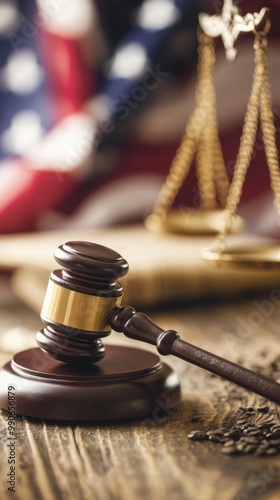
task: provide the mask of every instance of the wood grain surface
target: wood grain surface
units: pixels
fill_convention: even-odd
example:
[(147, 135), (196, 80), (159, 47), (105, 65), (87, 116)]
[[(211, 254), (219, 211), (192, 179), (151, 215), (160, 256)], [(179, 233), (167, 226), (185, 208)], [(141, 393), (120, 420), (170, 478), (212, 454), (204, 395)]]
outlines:
[[(256, 408), (264, 403), (263, 399), (177, 359), (168, 358), (168, 362), (180, 376), (182, 387), (182, 404), (176, 411), (164, 410), (160, 416), (156, 405), (154, 415), (146, 419), (105, 424), (61, 424), (17, 416), (16, 424), (16, 492), (7, 491), (8, 454), (7, 445), (7, 413), (0, 411), (0, 495), (0, 499), (35, 500), (201, 500), (278, 500), (280, 496), (280, 454), (272, 457), (259, 457), (252, 455), (226, 455), (222, 453), (220, 444), (207, 441), (195, 442), (188, 439), (188, 435), (192, 430), (201, 429), (205, 431), (216, 429), (222, 425), (231, 426), (238, 418), (241, 406), (252, 405)], [(280, 308), (269, 295), (240, 302), (217, 304), (202, 304), (198, 306), (149, 312), (151, 318), (164, 328), (176, 329), (184, 339), (218, 354), (250, 367), (260, 364), (266, 369), (274, 358), (280, 355)], [(37, 316), (19, 303), (12, 301), (2, 306), (0, 334), (0, 361), (2, 365), (15, 351), (34, 344), (34, 333), (41, 323)], [(256, 424), (268, 419), (279, 423), (279, 407), (269, 402), (269, 412), (265, 414), (256, 413), (252, 418)], [(113, 333), (108, 342), (135, 346), (135, 342), (127, 340), (120, 334)], [(141, 347), (153, 350), (150, 346)]]

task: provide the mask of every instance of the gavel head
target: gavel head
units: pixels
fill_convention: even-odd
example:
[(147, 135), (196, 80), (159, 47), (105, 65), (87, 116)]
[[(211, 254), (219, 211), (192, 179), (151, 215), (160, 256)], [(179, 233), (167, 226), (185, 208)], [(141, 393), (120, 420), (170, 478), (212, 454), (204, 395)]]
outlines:
[(78, 365), (95, 363), (104, 357), (105, 351), (101, 338), (109, 335), (111, 330), (108, 319), (111, 311), (120, 304), (122, 296), (122, 287), (117, 280), (128, 272), (128, 263), (116, 252), (100, 245), (86, 242), (72, 241), (57, 248), (54, 255), (56, 261), (63, 267), (51, 273), (45, 298), (41, 313), (41, 317), (46, 326), (36, 334), (36, 339), (39, 347), (53, 357), (64, 362)]

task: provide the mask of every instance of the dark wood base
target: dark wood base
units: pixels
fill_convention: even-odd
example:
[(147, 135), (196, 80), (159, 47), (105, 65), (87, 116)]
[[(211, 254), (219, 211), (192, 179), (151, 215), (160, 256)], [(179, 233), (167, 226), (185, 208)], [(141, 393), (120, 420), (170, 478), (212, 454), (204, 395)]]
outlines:
[(122, 419), (151, 416), (161, 408), (169, 409), (175, 407), (180, 402), (180, 388), (178, 378), (171, 368), (161, 362), (157, 355), (138, 349), (115, 346), (107, 346), (105, 358), (100, 362), (90, 367), (76, 368), (51, 358), (38, 348), (30, 349), (16, 354), (13, 359), (0, 370), (0, 407), (8, 411), (8, 390), (15, 393), (16, 403), (16, 413), (27, 416), (47, 419), (71, 421), (95, 421)]

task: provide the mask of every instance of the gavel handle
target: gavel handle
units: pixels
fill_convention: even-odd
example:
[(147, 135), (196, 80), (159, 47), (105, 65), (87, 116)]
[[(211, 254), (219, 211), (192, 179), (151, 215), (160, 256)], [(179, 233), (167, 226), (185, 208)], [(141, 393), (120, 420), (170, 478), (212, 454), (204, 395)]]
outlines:
[(109, 319), (110, 325), (115, 331), (124, 333), (129, 338), (149, 343), (156, 346), (158, 351), (162, 355), (173, 355), (200, 367), (276, 403), (280, 404), (280, 384), (262, 375), (256, 373), (239, 365), (186, 342), (180, 339), (179, 334), (173, 330), (165, 331), (152, 322), (150, 318), (144, 314), (137, 312), (130, 306), (115, 307), (111, 313)]

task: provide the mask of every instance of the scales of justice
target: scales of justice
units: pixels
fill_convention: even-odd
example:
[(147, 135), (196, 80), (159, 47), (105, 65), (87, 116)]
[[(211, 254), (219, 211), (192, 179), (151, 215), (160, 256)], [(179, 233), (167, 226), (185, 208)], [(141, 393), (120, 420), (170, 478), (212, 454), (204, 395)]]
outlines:
[[(163, 330), (143, 314), (126, 305), (121, 306), (122, 288), (117, 279), (128, 273), (128, 264), (123, 257), (111, 249), (90, 242), (72, 241), (59, 246), (55, 251), (55, 259), (60, 267), (51, 273), (41, 314), (44, 327), (35, 335), (39, 347), (20, 352), (0, 370), (0, 407), (8, 411), (7, 390), (16, 390), (16, 412), (25, 416), (64, 421), (103, 421), (151, 416), (159, 399), (170, 409), (180, 404), (180, 384), (176, 373), (156, 354), (141, 349), (115, 345), (103, 346), (103, 339), (109, 335), (112, 329), (132, 339), (152, 344), (162, 356), (173, 355), (207, 370), (280, 405), (280, 384), (250, 370), (181, 340), (177, 331)], [(265, 8), (259, 13), (241, 17), (232, 2), (226, 0), (221, 16), (200, 16), (200, 70), (207, 76), (198, 88), (199, 102), (207, 97), (204, 101), (208, 118), (207, 126), (203, 127), (199, 121), (202, 109), (200, 103), (194, 113), (160, 196), (159, 201), (148, 223), (159, 228), (164, 224), (177, 225), (168, 212), (177, 188), (183, 181), (190, 165), (185, 166), (185, 157), (191, 161), (196, 151), (201, 192), (203, 223), (207, 231), (209, 213), (216, 209), (214, 203), (214, 187), (216, 187), (225, 216), (218, 242), (222, 243), (232, 224), (250, 159), (259, 113), (266, 147), (267, 160), (279, 209), (279, 172), (277, 160), (266, 60), (266, 37), (270, 24), (268, 12)], [(241, 31), (252, 31), (255, 35), (256, 68), (232, 185), (228, 184), (217, 133), (214, 93), (212, 77), (214, 57), (213, 37), (222, 36), (228, 57), (232, 59), (235, 55), (235, 41)], [(223, 259), (223, 252), (217, 250), (208, 252), (208, 259)], [(230, 259), (237, 261), (237, 257), (231, 254)]]
[[(272, 189), (274, 193), (276, 210), (280, 221), (280, 172), (272, 105), (267, 56), (267, 37), (271, 24), (269, 10), (263, 7), (259, 13), (249, 13), (242, 17), (238, 8), (232, 0), (225, 0), (221, 14), (212, 16), (205, 14), (199, 16), (198, 47), (198, 77), (196, 93), (196, 106), (186, 126), (185, 133), (170, 168), (169, 173), (162, 187), (152, 213), (146, 218), (146, 226), (153, 230), (178, 232), (185, 234), (217, 235), (213, 247), (202, 252), (203, 258), (211, 262), (228, 265), (266, 267), (280, 265), (279, 246), (249, 248), (248, 246), (227, 249), (227, 238), (230, 233), (241, 230), (244, 225), (237, 213), (238, 206), (251, 159), (259, 124), (261, 129)], [(219, 138), (216, 109), (216, 98), (214, 85), (215, 51), (214, 38), (221, 37), (224, 44), (227, 59), (231, 65), (237, 55), (236, 42), (241, 33), (253, 33), (254, 57), (255, 63), (251, 89), (244, 120), (243, 128), (231, 183), (229, 182)], [(172, 208), (174, 201), (192, 166), (194, 159), (200, 200), (200, 209)]]

